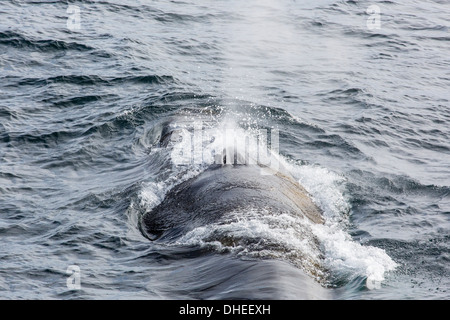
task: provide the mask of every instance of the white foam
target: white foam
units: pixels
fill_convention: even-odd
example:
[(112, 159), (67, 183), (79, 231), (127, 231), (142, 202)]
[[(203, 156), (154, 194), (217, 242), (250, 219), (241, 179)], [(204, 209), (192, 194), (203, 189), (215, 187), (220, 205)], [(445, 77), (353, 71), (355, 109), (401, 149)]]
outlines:
[[(377, 288), (384, 279), (385, 273), (395, 269), (397, 265), (382, 249), (363, 245), (353, 240), (347, 232), (351, 207), (343, 192), (346, 178), (323, 167), (312, 165), (301, 165), (290, 162), (280, 155), (271, 153), (300, 183), (311, 194), (313, 201), (323, 210), (325, 225), (309, 225), (306, 219), (300, 219), (287, 214), (272, 215), (261, 211), (261, 207), (256, 210), (248, 209), (244, 212), (231, 214), (232, 219), (226, 223), (222, 222), (199, 227), (189, 232), (178, 240), (174, 245), (192, 245), (211, 246), (218, 250), (229, 250), (241, 255), (263, 256), (289, 259), (296, 262), (307, 271), (309, 265), (317, 267), (320, 253), (312, 243), (312, 239), (305, 238), (303, 231), (307, 228), (318, 238), (321, 249), (325, 256), (324, 267), (332, 273), (343, 275), (348, 278), (361, 276), (366, 278), (366, 284), (369, 289)], [(174, 164), (169, 180), (161, 182), (148, 182), (143, 188), (140, 196), (142, 205), (149, 210), (161, 202), (166, 194), (174, 185), (197, 175), (216, 160), (213, 155), (222, 152), (223, 148), (236, 145), (239, 151), (250, 147), (249, 155), (257, 153), (255, 140), (248, 145), (248, 139), (254, 139), (258, 131), (246, 131), (233, 125), (234, 122), (225, 122), (218, 126), (207, 128), (202, 127), (201, 123), (188, 123), (177, 125), (181, 139), (172, 143), (171, 159)], [(191, 165), (178, 165), (186, 162), (186, 155), (179, 150), (191, 152), (190, 157)], [(192, 128), (202, 128), (201, 138), (192, 134)], [(226, 239), (238, 241), (231, 244)], [(198, 150), (203, 150), (199, 156)], [(319, 273), (314, 275), (320, 277)]]
[(366, 284), (367, 288), (372, 289), (380, 287), (381, 282), (385, 280), (385, 273), (394, 270), (397, 265), (382, 249), (370, 246), (364, 246), (357, 242), (352, 240), (348, 233), (334, 226), (322, 225), (316, 225), (312, 227), (314, 233), (319, 239), (325, 254), (325, 262), (327, 267), (334, 273), (350, 278), (361, 276), (366, 277)]
[(327, 267), (333, 272), (344, 275), (350, 278), (360, 276), (366, 277), (366, 284), (367, 288), (372, 289), (378, 288), (385, 279), (385, 273), (393, 270), (398, 266), (382, 249), (371, 246), (364, 246), (353, 240), (350, 235), (346, 232), (349, 223), (348, 218), (351, 210), (351, 206), (341, 191), (345, 183), (344, 177), (319, 166), (306, 165), (302, 166), (290, 164), (289, 167), (296, 176), (299, 181), (312, 196), (314, 200), (323, 211), (326, 223), (323, 225), (313, 225), (312, 230), (321, 243), (325, 256), (325, 262)]
[(261, 208), (253, 209), (250, 208), (229, 214), (237, 218), (233, 222), (212, 224), (195, 228), (179, 239), (174, 245), (199, 245), (205, 247), (212, 247), (219, 252), (230, 251), (238, 255), (257, 257), (266, 257), (289, 260), (320, 281), (324, 275), (321, 270), (316, 267), (321, 265), (320, 251), (316, 248), (310, 232), (304, 232), (311, 229), (311, 224), (308, 220), (286, 213), (271, 215), (268, 208), (266, 213)]

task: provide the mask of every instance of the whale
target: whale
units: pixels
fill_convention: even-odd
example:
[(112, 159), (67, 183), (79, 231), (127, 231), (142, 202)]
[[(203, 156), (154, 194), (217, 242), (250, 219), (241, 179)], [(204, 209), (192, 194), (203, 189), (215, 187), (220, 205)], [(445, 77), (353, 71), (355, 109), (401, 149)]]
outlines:
[[(223, 148), (216, 158), (220, 160), (209, 165), (199, 174), (175, 185), (167, 192), (161, 202), (144, 213), (141, 217), (139, 225), (142, 234), (151, 241), (163, 243), (173, 243), (195, 229), (220, 224), (224, 225), (244, 219), (251, 214), (253, 218), (286, 214), (308, 225), (324, 224), (323, 212), (308, 192), (292, 175), (286, 167), (282, 165), (275, 155), (270, 155), (270, 163), (248, 162), (244, 151), (231, 146)], [(302, 287), (315, 288), (314, 292), (323, 292), (322, 288), (315, 280), (309, 281), (322, 271), (317, 257), (321, 257), (319, 242), (309, 228), (304, 228), (302, 238), (310, 243), (310, 247), (318, 253), (315, 258), (311, 258), (307, 253), (298, 255), (299, 265), (305, 272), (300, 276), (303, 282)], [(218, 235), (214, 240), (228, 247), (248, 245), (248, 241), (240, 235)], [(178, 131), (163, 129), (159, 146), (167, 148), (171, 145), (170, 140), (178, 140)]]
[(272, 214), (286, 212), (292, 213), (301, 218), (307, 219), (313, 223), (323, 224), (324, 222), (321, 209), (313, 202), (308, 192), (287, 171), (275, 170), (256, 164), (225, 164), (213, 164), (200, 174), (177, 185), (168, 192), (162, 202), (143, 216), (141, 223), (142, 230), (145, 236), (151, 240), (163, 238), (173, 238), (181, 235), (197, 227), (215, 222), (225, 217), (229, 212), (244, 211), (246, 207), (263, 208), (266, 214)]
[[(142, 216), (140, 225), (142, 233), (150, 240), (165, 239), (173, 239), (197, 227), (207, 225), (227, 217), (227, 213), (240, 211), (245, 215), (245, 208), (264, 209), (265, 214), (273, 214), (287, 212), (316, 224), (324, 224), (323, 212), (313, 201), (311, 196), (306, 190), (290, 173), (272, 153), (268, 152), (269, 162), (249, 161), (247, 151), (234, 145), (223, 147), (222, 152), (215, 156), (216, 161), (210, 165), (198, 175), (176, 185), (168, 192), (161, 203)], [(167, 149), (172, 141), (179, 141), (180, 137), (179, 130), (165, 125), (162, 130), (159, 145)]]

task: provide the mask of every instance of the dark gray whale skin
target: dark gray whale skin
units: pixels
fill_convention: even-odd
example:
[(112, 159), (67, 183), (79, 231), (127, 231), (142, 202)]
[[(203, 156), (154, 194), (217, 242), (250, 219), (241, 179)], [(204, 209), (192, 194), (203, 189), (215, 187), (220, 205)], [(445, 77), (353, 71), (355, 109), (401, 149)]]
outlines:
[(275, 170), (255, 164), (223, 164), (214, 164), (197, 176), (181, 183), (170, 190), (161, 203), (150, 211), (144, 214), (141, 221), (141, 232), (151, 240), (162, 239), (172, 239), (182, 235), (197, 227), (206, 225), (227, 218), (227, 213), (239, 211), (245, 214), (246, 208), (261, 209), (261, 213), (270, 214), (289, 212), (309, 220), (315, 223), (323, 223), (321, 211), (311, 199), (307, 191), (280, 166)]
[[(243, 163), (241, 155), (237, 153), (234, 163), (227, 163), (225, 155), (222, 159), (222, 164), (213, 164), (200, 174), (177, 185), (170, 190), (160, 204), (142, 215), (140, 222), (140, 229), (144, 236), (153, 241), (172, 242), (195, 228), (215, 223), (227, 223), (237, 215), (242, 216), (250, 212), (263, 215), (286, 213), (320, 224), (324, 223), (321, 211), (313, 201), (307, 191), (274, 159), (275, 166), (269, 167), (256, 164), (235, 164), (240, 157), (239, 163)], [(310, 276), (315, 274), (315, 270), (309, 270), (308, 275), (305, 270), (285, 261), (265, 260), (243, 260), (223, 255), (209, 255), (185, 262), (185, 267), (177, 271), (174, 278), (166, 279), (170, 283), (174, 281), (187, 287), (201, 298), (241, 298), (244, 293), (246, 298), (281, 299), (331, 299), (330, 291)], [(320, 252), (319, 244), (309, 230), (305, 227), (306, 239), (310, 240), (318, 252)], [(168, 147), (172, 133), (163, 132), (160, 146)], [(243, 239), (219, 238), (215, 239), (228, 246)], [(214, 285), (205, 281), (205, 274), (213, 275)], [(308, 268), (320, 269), (320, 263), (310, 264)], [(199, 288), (197, 293), (193, 288)], [(239, 283), (239, 290), (235, 287)], [(246, 244), (245, 240), (239, 243)], [(229, 154), (224, 150), (223, 154)], [(202, 287), (207, 285), (208, 289)]]

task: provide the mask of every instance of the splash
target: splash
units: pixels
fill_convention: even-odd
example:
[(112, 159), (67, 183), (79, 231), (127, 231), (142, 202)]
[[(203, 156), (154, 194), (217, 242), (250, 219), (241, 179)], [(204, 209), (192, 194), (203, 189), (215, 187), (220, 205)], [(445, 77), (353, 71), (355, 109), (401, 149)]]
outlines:
[[(346, 178), (321, 166), (301, 165), (288, 160), (273, 150), (269, 150), (270, 157), (277, 159), (310, 194), (314, 202), (323, 210), (324, 224), (315, 224), (286, 212), (272, 212), (270, 208), (252, 208), (244, 205), (242, 211), (229, 213), (227, 220), (195, 228), (171, 244), (177, 246), (194, 245), (212, 248), (219, 252), (228, 251), (243, 256), (283, 259), (291, 262), (325, 285), (334, 285), (327, 282), (327, 278), (343, 277), (348, 280), (354, 277), (365, 277), (367, 288), (372, 289), (380, 287), (385, 278), (386, 273), (395, 269), (397, 265), (382, 249), (370, 246), (365, 246), (353, 240), (347, 231), (351, 209), (350, 204), (343, 194)], [(175, 185), (198, 175), (217, 160), (216, 156), (229, 147), (246, 151), (249, 155), (260, 154), (258, 147), (267, 148), (267, 144), (262, 144), (257, 140), (258, 130), (245, 130), (239, 127), (232, 120), (228, 119), (215, 126), (206, 126), (202, 123), (193, 121), (174, 124), (177, 129), (176, 139), (172, 139), (167, 151), (172, 162), (168, 179), (157, 182), (149, 182), (141, 191), (141, 206), (149, 210), (163, 201), (165, 194)], [(191, 131), (193, 127), (201, 131), (201, 136), (197, 136)], [(255, 156), (254, 162), (260, 158)]]
[(353, 240), (350, 235), (346, 232), (349, 223), (348, 218), (351, 211), (351, 206), (343, 194), (342, 188), (345, 188), (345, 177), (318, 166), (305, 165), (301, 166), (291, 164), (290, 169), (296, 176), (301, 184), (309, 191), (312, 196), (314, 201), (321, 207), (324, 213), (325, 221), (325, 225), (313, 225), (312, 230), (321, 243), (321, 247), (324, 252), (325, 258), (325, 265), (331, 272), (348, 280), (352, 278), (361, 276), (366, 278), (366, 285), (368, 289), (375, 289), (380, 287), (385, 278), (387, 272), (395, 270), (397, 264), (388, 256), (384, 250), (371, 246), (365, 246)]

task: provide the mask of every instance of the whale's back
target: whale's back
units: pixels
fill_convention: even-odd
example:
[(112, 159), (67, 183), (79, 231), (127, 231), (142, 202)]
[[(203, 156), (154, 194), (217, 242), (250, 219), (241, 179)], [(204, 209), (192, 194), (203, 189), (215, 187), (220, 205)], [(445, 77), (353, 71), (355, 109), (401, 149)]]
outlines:
[(253, 213), (259, 207), (264, 214), (279, 214), (285, 212), (293, 213), (298, 217), (308, 219), (315, 223), (323, 223), (321, 211), (314, 203), (305, 189), (289, 175), (280, 171), (260, 171), (272, 169), (262, 168), (257, 165), (213, 165), (199, 175), (181, 183), (168, 192), (164, 200), (157, 206), (145, 214), (142, 220), (141, 227), (144, 233), (149, 239), (154, 240), (164, 235), (174, 237), (202, 225), (206, 225), (228, 217), (226, 213), (235, 212), (240, 212), (245, 219), (246, 209), (251, 208)]

